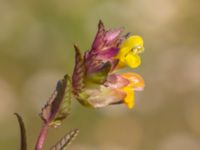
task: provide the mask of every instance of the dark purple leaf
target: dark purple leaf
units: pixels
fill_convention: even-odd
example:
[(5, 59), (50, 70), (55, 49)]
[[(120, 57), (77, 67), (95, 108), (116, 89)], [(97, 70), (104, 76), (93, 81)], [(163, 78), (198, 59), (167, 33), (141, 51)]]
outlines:
[(17, 117), (20, 129), (20, 139), (21, 143), (20, 146), (20, 150), (26, 150), (27, 148), (27, 144), (26, 140), (27, 142), (26, 136), (26, 132), (24, 123), (22, 118), (18, 113), (14, 113), (16, 116)]

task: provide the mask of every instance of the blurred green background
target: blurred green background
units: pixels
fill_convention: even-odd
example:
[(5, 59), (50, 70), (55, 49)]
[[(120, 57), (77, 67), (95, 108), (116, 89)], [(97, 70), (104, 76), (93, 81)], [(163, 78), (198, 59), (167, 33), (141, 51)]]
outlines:
[(19, 149), (19, 131), (17, 121), (13, 113), (17, 112), (22, 115), (27, 128), (28, 144), (28, 149), (33, 149), (38, 132), (41, 125), (41, 121), (38, 115), (42, 106), (51, 94), (58, 79), (62, 78), (65, 73), (72, 73), (74, 62), (74, 55), (73, 44), (77, 44), (82, 51), (89, 49), (97, 29), (98, 20), (102, 19), (106, 27), (110, 28), (115, 27), (124, 27), (126, 32), (143, 36), (145, 43), (145, 52), (142, 56), (142, 65), (134, 71), (140, 74), (144, 77), (146, 84), (145, 91), (136, 93), (136, 107), (132, 110), (128, 110), (125, 105), (117, 106), (111, 106), (106, 108), (94, 110), (82, 107), (78, 102), (74, 101), (71, 116), (65, 120), (64, 125), (57, 129), (51, 129), (45, 147), (47, 149), (69, 130), (73, 128), (80, 128), (80, 134), (68, 149), (77, 150), (196, 150), (200, 150), (200, 45), (199, 41), (200, 29), (200, 0), (151, 0), (147, 1), (143, 0), (79, 0), (75, 1), (63, 0), (0, 0), (0, 149), (5, 150), (15, 150)]

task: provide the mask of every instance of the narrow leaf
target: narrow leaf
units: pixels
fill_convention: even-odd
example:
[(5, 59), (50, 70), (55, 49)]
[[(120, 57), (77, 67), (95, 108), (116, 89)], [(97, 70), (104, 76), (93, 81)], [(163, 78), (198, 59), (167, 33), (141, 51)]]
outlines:
[(76, 94), (80, 92), (84, 87), (84, 83), (83, 79), (84, 81), (85, 71), (84, 60), (79, 49), (76, 45), (74, 45), (75, 51), (75, 65), (73, 73), (72, 81), (73, 87), (73, 92)]
[(71, 83), (70, 78), (67, 74), (63, 79), (58, 81), (56, 88), (56, 89), (51, 96), (44, 107), (43, 106), (42, 111), (40, 115), (42, 119), (43, 119), (45, 123), (50, 125), (56, 127), (61, 124), (62, 120), (63, 120), (67, 117), (70, 112), (71, 98)]
[(20, 129), (20, 142), (21, 142), (20, 146), (20, 150), (27, 150), (26, 136), (26, 132), (24, 123), (22, 118), (18, 113), (14, 113), (14, 115), (16, 115), (19, 125)]
[(62, 120), (64, 120), (69, 114), (71, 109), (70, 105), (71, 107), (71, 96), (72, 92), (71, 81), (69, 76), (65, 76), (64, 79), (65, 80), (62, 82), (66, 82), (66, 87), (64, 92), (64, 96), (62, 101), (60, 103), (58, 111), (55, 116), (52, 122), (51, 121), (51, 125), (55, 126), (55, 127), (61, 124)]
[(79, 132), (79, 130), (78, 129), (74, 129), (69, 132), (63, 137), (53, 146), (52, 146), (50, 150), (66, 150), (67, 146), (68, 147), (78, 134)]

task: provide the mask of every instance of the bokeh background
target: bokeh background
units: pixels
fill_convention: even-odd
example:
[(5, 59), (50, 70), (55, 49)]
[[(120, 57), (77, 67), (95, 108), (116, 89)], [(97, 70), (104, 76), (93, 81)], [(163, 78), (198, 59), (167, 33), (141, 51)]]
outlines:
[(85, 108), (75, 101), (73, 103), (71, 116), (65, 120), (64, 125), (57, 129), (51, 129), (45, 147), (47, 149), (69, 130), (73, 128), (80, 128), (80, 134), (68, 149), (77, 150), (200, 150), (200, 43), (199, 39), (200, 31), (200, 0), (194, 0), (119, 0), (78, 0), (74, 1), (64, 0), (0, 0), (0, 149), (5, 150), (15, 150), (19, 149), (19, 132), (17, 120), (13, 114), (15, 111), (22, 115), (27, 128), (28, 144), (28, 149), (34, 149), (34, 145), (39, 129), (41, 125), (41, 121), (38, 115), (42, 106), (51, 94), (58, 79), (62, 78), (65, 73), (72, 73), (74, 62), (74, 55), (73, 44), (77, 44), (83, 52), (89, 48), (96, 32), (98, 20), (102, 19), (107, 28), (118, 27), (125, 27), (125, 31), (142, 36), (145, 41), (145, 52), (142, 56), (142, 65), (134, 71), (142, 75), (146, 82), (146, 87), (144, 91), (136, 94), (136, 105), (133, 110), (129, 110), (124, 106), (111, 106), (106, 108), (94, 110)]

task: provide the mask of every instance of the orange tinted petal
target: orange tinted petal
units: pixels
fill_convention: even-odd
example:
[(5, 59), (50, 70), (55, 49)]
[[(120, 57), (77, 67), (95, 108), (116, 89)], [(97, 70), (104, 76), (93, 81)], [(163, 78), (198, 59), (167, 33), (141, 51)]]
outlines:
[(130, 72), (126, 73), (121, 74), (121, 76), (125, 78), (126, 79), (127, 79), (131, 82), (131, 86), (132, 86), (134, 90), (142, 90), (144, 87), (145, 86), (144, 79), (138, 74)]

